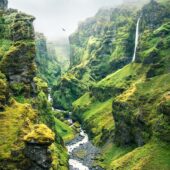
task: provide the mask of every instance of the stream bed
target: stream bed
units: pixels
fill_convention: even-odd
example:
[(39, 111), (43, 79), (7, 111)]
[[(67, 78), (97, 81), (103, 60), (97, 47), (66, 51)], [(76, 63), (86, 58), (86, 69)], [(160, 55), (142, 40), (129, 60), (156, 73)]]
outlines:
[[(69, 155), (69, 169), (72, 170), (103, 170), (103, 169), (97, 166), (94, 166), (93, 163), (96, 158), (100, 153), (100, 150), (91, 143), (88, 137), (88, 136), (82, 128), (80, 128), (80, 132), (76, 137), (75, 139), (74, 139), (66, 145)], [(69, 112), (69, 116), (67, 120), (70, 124), (73, 124), (73, 120), (71, 118), (72, 112)], [(52, 98), (50, 94), (51, 90), (49, 87), (48, 101), (51, 102), (52, 102)], [(51, 109), (56, 110), (61, 112), (65, 112), (67, 111), (59, 110), (53, 108)]]
[(99, 150), (99, 149), (92, 145), (92, 144), (89, 140), (88, 136), (83, 129), (80, 129), (80, 134), (65, 147), (67, 147), (70, 158), (69, 161), (69, 169), (72, 170), (101, 170), (101, 168), (93, 166), (93, 162), (96, 156), (100, 153)]

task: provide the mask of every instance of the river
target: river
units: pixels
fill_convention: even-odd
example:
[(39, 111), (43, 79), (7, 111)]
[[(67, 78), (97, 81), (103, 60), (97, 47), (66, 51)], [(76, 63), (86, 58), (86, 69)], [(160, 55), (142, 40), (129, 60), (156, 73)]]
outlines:
[[(102, 170), (101, 168), (93, 166), (93, 162), (97, 155), (100, 154), (99, 149), (94, 146), (93, 145), (89, 139), (88, 135), (85, 132), (81, 127), (80, 129), (80, 133), (71, 141), (66, 145), (67, 151), (68, 149), (69, 159), (69, 169), (72, 170)], [(73, 124), (73, 122), (71, 118), (72, 113), (70, 111), (69, 114), (69, 118), (66, 120), (71, 124)], [(52, 97), (51, 99), (50, 91), (48, 97), (49, 102), (52, 102)], [(65, 112), (66, 111), (58, 110), (53, 108), (53, 110), (56, 110), (61, 112)]]
[(88, 136), (81, 128), (80, 132), (80, 136), (83, 138), (79, 138), (73, 142), (68, 145), (67, 146), (68, 152), (70, 156), (69, 162), (70, 170), (89, 170), (89, 167), (88, 167), (84, 165), (83, 164), (83, 163), (78, 160), (74, 159), (76, 158), (72, 158), (73, 156), (73, 151), (76, 149), (80, 149), (82, 146), (83, 145), (88, 143), (89, 142), (88, 137)]

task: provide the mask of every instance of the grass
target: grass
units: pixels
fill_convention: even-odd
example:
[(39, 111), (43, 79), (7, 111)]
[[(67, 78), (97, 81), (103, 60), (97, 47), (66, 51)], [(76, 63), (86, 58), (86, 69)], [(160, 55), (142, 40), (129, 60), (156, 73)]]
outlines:
[(139, 72), (141, 74), (146, 72), (147, 68), (148, 67), (141, 65), (143, 64), (132, 63), (134, 64), (129, 64), (124, 67), (121, 69), (117, 71), (116, 72), (109, 75), (105, 78), (101, 80), (101, 81), (97, 83), (97, 86), (114, 86), (112, 87), (116, 86), (117, 88), (117, 86), (121, 86), (125, 83), (127, 83), (127, 78), (130, 76), (135, 77), (135, 80), (139, 75), (136, 74)]
[(75, 137), (75, 133), (71, 127), (65, 123), (60, 121), (59, 119), (55, 118), (55, 123), (56, 125), (55, 126), (57, 133), (61, 136), (65, 143), (69, 142), (71, 140)]
[[(118, 159), (123, 156), (129, 152), (134, 148), (130, 147), (119, 147), (112, 143), (113, 142), (109, 142), (107, 143), (102, 147), (101, 154), (102, 155), (99, 160), (100, 161), (96, 163), (107, 170), (113, 161)], [(101, 161), (102, 160), (104, 161)]]
[(110, 167), (107, 169), (112, 170), (118, 169), (121, 170), (164, 170), (169, 170), (170, 168), (170, 145), (166, 143), (162, 143), (161, 141), (155, 142), (156, 141), (152, 141), (141, 147), (137, 148), (123, 156), (116, 160), (113, 160)]
[[(98, 144), (102, 142), (104, 136), (106, 137), (107, 135), (111, 136), (111, 133), (114, 129), (114, 120), (112, 114), (112, 107), (113, 97), (110, 97), (108, 100), (104, 101), (100, 101), (89, 92), (87, 93), (86, 93), (73, 103), (73, 107), (77, 113), (79, 109), (80, 110), (78, 114), (76, 115), (81, 118), (81, 120), (83, 123), (84, 127), (90, 131), (92, 138), (94, 144)], [(144, 81), (145, 79), (145, 74), (148, 69), (149, 68), (140, 64), (133, 63), (128, 65), (121, 69), (116, 72), (109, 75), (107, 77), (100, 81), (95, 85), (98, 87), (102, 87), (104, 88), (109, 86), (113, 88), (120, 86), (118, 87), (126, 86), (127, 90), (123, 93), (121, 94), (123, 99), (128, 99), (129, 97), (130, 96), (134, 94), (136, 90), (136, 84), (138, 84)], [(107, 134), (106, 136), (104, 135)]]
[(52, 164), (52, 168), (49, 170), (68, 170), (68, 156), (66, 148), (65, 148), (60, 145), (55, 143), (56, 144), (52, 144), (50, 147), (50, 148), (52, 155), (52, 160), (53, 160)]
[(140, 84), (137, 86), (139, 93), (144, 94), (142, 95), (147, 95), (148, 93), (153, 94), (154, 94), (156, 90), (157, 94), (170, 90), (170, 85), (169, 87), (170, 81), (170, 73), (168, 74), (162, 74), (164, 75), (154, 77), (148, 81), (144, 82), (145, 83)]
[(93, 143), (98, 144), (101, 142), (102, 135), (105, 135), (103, 131), (105, 130), (109, 133), (113, 130), (114, 126), (114, 121), (112, 115), (112, 99), (110, 99), (102, 103), (102, 102), (97, 101), (93, 101), (92, 97), (91, 99), (89, 93), (87, 93), (84, 95), (73, 104), (75, 108), (86, 108), (86, 111), (82, 112), (80, 116), (83, 123), (83, 125), (85, 128), (90, 130), (93, 137)]

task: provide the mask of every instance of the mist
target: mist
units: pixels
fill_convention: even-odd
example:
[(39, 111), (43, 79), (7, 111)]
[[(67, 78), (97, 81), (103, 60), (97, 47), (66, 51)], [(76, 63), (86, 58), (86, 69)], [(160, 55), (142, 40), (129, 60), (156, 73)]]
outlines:
[[(18, 9), (19, 11), (23, 11), (36, 17), (36, 19), (34, 23), (35, 25), (35, 29), (36, 31), (44, 33), (46, 37), (50, 40), (53, 40), (65, 37), (67, 37), (76, 30), (77, 27), (79, 22), (82, 21), (88, 17), (95, 15), (95, 14), (98, 10), (99, 9), (103, 7), (113, 7), (118, 4), (122, 3), (123, 0), (9, 0), (9, 7), (12, 8)], [(63, 27), (64, 29), (66, 31), (63, 31)]]

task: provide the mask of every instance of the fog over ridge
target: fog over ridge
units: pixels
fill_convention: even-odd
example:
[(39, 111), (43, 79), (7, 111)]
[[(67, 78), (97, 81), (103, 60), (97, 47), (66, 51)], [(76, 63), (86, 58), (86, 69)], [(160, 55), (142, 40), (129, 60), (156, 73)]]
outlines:
[[(101, 7), (113, 7), (118, 4), (122, 3), (123, 0), (9, 0), (9, 6), (10, 8), (14, 8), (32, 15), (36, 17), (35, 26), (36, 31), (42, 32), (43, 33), (51, 40), (62, 37), (66, 37), (76, 30), (79, 21), (85, 20), (87, 18), (94, 15)], [(64, 30), (61, 28), (63, 28), (67, 31), (62, 31)]]

